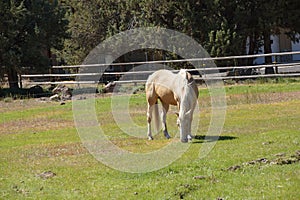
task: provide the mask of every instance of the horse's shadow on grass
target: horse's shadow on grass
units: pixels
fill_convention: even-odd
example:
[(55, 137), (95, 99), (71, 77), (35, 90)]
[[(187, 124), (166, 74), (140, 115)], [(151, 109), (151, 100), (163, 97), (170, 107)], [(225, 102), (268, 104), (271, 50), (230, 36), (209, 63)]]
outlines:
[(237, 137), (231, 136), (218, 136), (202, 135), (195, 135), (193, 138), (192, 143), (203, 143), (214, 142), (219, 141), (232, 140), (237, 139)]

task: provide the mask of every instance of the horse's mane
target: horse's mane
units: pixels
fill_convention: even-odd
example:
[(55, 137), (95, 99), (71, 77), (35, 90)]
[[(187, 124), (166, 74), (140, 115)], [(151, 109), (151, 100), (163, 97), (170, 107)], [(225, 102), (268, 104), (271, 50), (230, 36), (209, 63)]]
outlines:
[(195, 82), (191, 74), (186, 71), (188, 70), (182, 69), (179, 72), (179, 74), (183, 77), (184, 91), (182, 98), (182, 103), (181, 108), (184, 113), (185, 113), (190, 110), (194, 101), (192, 100), (195, 98), (197, 98), (198, 93), (195, 93), (195, 91), (193, 87), (193, 84), (195, 84)]
[(190, 73), (185, 69), (181, 69), (179, 72), (179, 73), (183, 78), (187, 80), (187, 84), (192, 84), (194, 81), (194, 79)]

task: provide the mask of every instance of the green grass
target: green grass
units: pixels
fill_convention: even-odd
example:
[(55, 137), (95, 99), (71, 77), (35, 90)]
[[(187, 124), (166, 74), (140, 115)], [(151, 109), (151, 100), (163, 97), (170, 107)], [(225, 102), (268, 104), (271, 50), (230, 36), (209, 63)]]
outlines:
[[(208, 92), (204, 87), (200, 91), (199, 103), (201, 111), (199, 128), (189, 150), (179, 159), (167, 167), (154, 172), (135, 174), (121, 172), (110, 168), (100, 163), (84, 148), (76, 131), (72, 117), (72, 104), (61, 105), (54, 103), (40, 103), (34, 100), (5, 102), (1, 102), (0, 113), (0, 199), (181, 199), (215, 199), (219, 198), (228, 199), (300, 199), (300, 161), (288, 164), (276, 163), (277, 160), (287, 160), (294, 158), (296, 150), (300, 150), (300, 83), (272, 83), (226, 86), (227, 99), (228, 103), (225, 125), (221, 136), (212, 151), (204, 159), (199, 159), (198, 154), (202, 145), (211, 142), (203, 139), (208, 128), (211, 115)], [(125, 149), (135, 152), (147, 152), (159, 148), (168, 142), (161, 134), (156, 136), (155, 140), (149, 142), (143, 139), (136, 139), (127, 136), (117, 127), (112, 118), (110, 111), (111, 102), (109, 97), (104, 97), (96, 100), (97, 118), (101, 121), (103, 130), (110, 133), (109, 138), (117, 145)], [(141, 93), (130, 97), (130, 103), (131, 115), (136, 123), (140, 125), (146, 124), (145, 109), (145, 95)], [(175, 124), (176, 117), (169, 113), (168, 118), (169, 128), (173, 135), (176, 131)], [(38, 175), (46, 171), (55, 172), (55, 177), (44, 179)], [(267, 163), (256, 162), (252, 165), (248, 162), (262, 158), (268, 159)], [(233, 170), (228, 170), (235, 166), (240, 166)]]
[[(227, 95), (243, 94), (270, 93), (287, 92), (291, 92), (300, 91), (300, 86), (299, 82), (281, 82), (276, 84), (272, 83), (273, 84), (268, 83), (260, 84), (252, 83), (237, 85), (225, 85), (225, 90)], [(208, 90), (205, 88), (201, 88), (200, 91), (200, 96), (204, 97), (209, 96)]]

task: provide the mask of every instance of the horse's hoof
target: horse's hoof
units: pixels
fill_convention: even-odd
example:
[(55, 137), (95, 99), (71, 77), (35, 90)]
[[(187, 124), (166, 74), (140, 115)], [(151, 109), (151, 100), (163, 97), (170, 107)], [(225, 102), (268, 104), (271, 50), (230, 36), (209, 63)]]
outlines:
[(181, 139), (182, 144), (183, 143), (187, 143), (188, 141), (188, 139), (186, 137), (185, 139)]
[(168, 134), (165, 134), (166, 139), (170, 139), (172, 137)]
[(153, 140), (153, 138), (154, 137), (150, 136), (149, 135), (148, 140)]

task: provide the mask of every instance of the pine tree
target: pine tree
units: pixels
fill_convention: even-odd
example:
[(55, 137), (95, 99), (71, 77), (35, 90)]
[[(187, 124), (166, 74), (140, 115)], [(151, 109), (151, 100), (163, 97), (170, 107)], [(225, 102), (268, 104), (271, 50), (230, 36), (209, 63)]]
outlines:
[(51, 48), (61, 49), (63, 46), (63, 40), (66, 36), (66, 29), (67, 21), (64, 20), (64, 10), (59, 6), (57, 1), (47, 2), (49, 1), (19, 0), (0, 1), (1, 18), (0, 21), (0, 45), (0, 66), (4, 69), (4, 73), (8, 74), (8, 79), (10, 88), (18, 88), (18, 74), (22, 74), (26, 68), (29, 72), (46, 70), (50, 65), (50, 60), (49, 56)]

